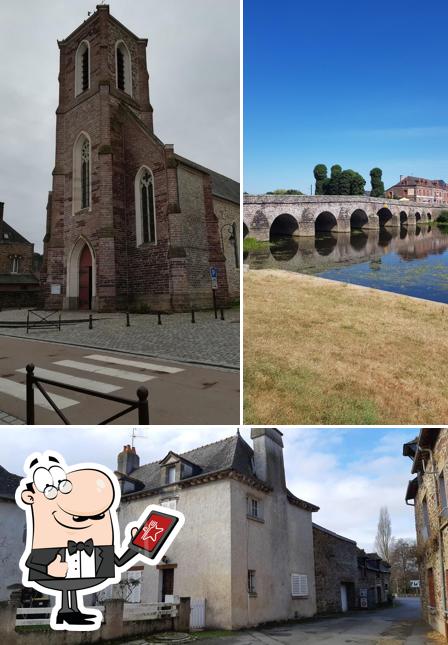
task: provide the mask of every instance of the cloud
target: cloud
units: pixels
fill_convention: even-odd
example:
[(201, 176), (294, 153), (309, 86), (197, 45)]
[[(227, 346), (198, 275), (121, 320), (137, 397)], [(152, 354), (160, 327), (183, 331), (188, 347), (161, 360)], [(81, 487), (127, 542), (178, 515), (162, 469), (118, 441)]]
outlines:
[[(235, 179), (239, 179), (239, 0), (212, 2), (208, 0), (171, 0), (168, 4), (153, 0), (110, 0), (111, 13), (139, 36), (148, 38), (148, 64), (150, 76), (150, 96), (153, 107), (156, 134), (166, 143), (173, 143), (178, 153)], [(55, 147), (55, 112), (58, 101), (58, 80), (59, 56), (57, 41), (67, 37), (85, 18), (94, 5), (88, 0), (58, 0), (41, 0), (35, 3), (0, 3), (0, 23), (3, 29), (0, 44), (0, 102), (2, 107), (0, 119), (0, 201), (5, 201), (5, 220), (36, 245), (36, 250), (42, 250), (42, 239), (45, 232), (45, 210), (48, 192), (51, 186)]]

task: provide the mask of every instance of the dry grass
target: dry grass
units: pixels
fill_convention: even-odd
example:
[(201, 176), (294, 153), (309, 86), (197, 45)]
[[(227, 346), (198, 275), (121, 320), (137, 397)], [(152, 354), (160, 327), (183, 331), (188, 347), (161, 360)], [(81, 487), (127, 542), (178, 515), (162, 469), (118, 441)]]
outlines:
[(245, 423), (253, 424), (447, 424), (448, 404), (445, 369), (448, 352), (448, 307), (444, 305), (305, 275), (270, 270), (250, 271), (245, 275), (244, 344), (244, 363)]

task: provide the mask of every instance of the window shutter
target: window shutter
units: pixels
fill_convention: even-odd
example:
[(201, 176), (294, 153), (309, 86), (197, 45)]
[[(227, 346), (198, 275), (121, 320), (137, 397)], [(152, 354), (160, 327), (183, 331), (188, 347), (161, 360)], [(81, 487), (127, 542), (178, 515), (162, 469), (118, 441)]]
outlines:
[(308, 579), (307, 575), (293, 573), (291, 576), (291, 591), (293, 597), (307, 597), (309, 593), (308, 588)]

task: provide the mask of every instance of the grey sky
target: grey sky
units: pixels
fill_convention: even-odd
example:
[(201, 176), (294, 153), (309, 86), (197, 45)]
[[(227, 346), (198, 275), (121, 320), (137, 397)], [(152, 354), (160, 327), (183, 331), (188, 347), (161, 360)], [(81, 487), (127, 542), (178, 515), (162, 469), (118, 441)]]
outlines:
[[(111, 13), (139, 36), (148, 38), (148, 62), (150, 77), (150, 96), (154, 111), (155, 133), (166, 143), (173, 143), (178, 153), (235, 179), (239, 177), (239, 0), (132, 0), (109, 0)], [(59, 52), (56, 41), (67, 37), (87, 16), (87, 12), (95, 10), (96, 2), (85, 0), (48, 0), (13, 2), (1, 0), (0, 7), (0, 200), (5, 202), (5, 220), (41, 249), (45, 226), (45, 209), (54, 161), (55, 112), (58, 100), (58, 86)]]
[[(388, 430), (365, 451), (357, 449), (356, 459), (347, 459), (347, 454), (370, 429), (306, 428), (282, 428), (285, 447), (284, 451), (287, 485), (294, 494), (319, 506), (320, 510), (312, 516), (315, 522), (358, 542), (359, 546), (371, 550), (374, 544), (379, 510), (382, 505), (387, 505), (391, 514), (393, 535), (397, 537), (414, 538), (413, 509), (405, 505), (404, 498), (407, 483), (410, 478), (411, 461), (402, 457), (402, 444), (415, 436), (415, 430), (402, 428)], [(58, 450), (70, 464), (86, 461), (98, 462), (114, 469), (117, 455), (124, 445), (131, 442), (132, 427), (111, 427), (84, 429), (71, 428), (43, 429), (18, 427), (11, 433), (3, 432), (0, 464), (12, 472), (21, 474), (25, 458), (34, 451)], [(171, 450), (180, 453), (234, 434), (236, 427), (187, 427), (181, 428), (154, 427), (148, 430), (138, 429), (135, 445), (142, 464), (162, 459)], [(251, 446), (250, 429), (241, 429), (243, 437)]]

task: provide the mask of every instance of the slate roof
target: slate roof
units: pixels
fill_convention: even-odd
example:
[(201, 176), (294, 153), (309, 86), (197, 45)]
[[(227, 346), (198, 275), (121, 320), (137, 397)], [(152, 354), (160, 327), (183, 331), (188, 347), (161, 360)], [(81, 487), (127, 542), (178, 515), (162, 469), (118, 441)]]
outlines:
[(313, 522), (312, 526), (314, 530), (318, 530), (331, 536), (336, 538), (347, 542), (352, 544), (356, 546), (356, 541), (353, 540), (345, 537), (317, 524)]
[[(30, 245), (32, 244), (14, 229), (4, 220), (1, 228), (2, 234), (2, 239), (0, 239), (0, 244), (3, 243), (7, 244), (10, 243), (18, 243)], [(7, 237), (4, 237), (6, 233)]]
[(191, 167), (197, 169), (210, 175), (212, 180), (212, 193), (216, 196), (238, 204), (240, 203), (240, 184), (236, 181), (196, 163), (175, 153), (175, 157), (179, 162)]
[(17, 475), (11, 473), (1, 466), (0, 467), (0, 498), (14, 500), (15, 498), (15, 492), (19, 484), (21, 477)]
[[(176, 455), (182, 459), (188, 461), (196, 467), (196, 471), (192, 476), (175, 483), (191, 482), (207, 475), (222, 473), (231, 471), (248, 478), (265, 489), (270, 490), (269, 486), (256, 477), (253, 466), (253, 450), (241, 436), (238, 432), (236, 435)], [(161, 489), (160, 466), (161, 460), (138, 467), (130, 473), (128, 479), (133, 482), (141, 482), (135, 491), (123, 494), (123, 498), (136, 494), (140, 495)], [(298, 498), (287, 489), (286, 494), (288, 499), (291, 503), (312, 512), (320, 509), (316, 506)]]

